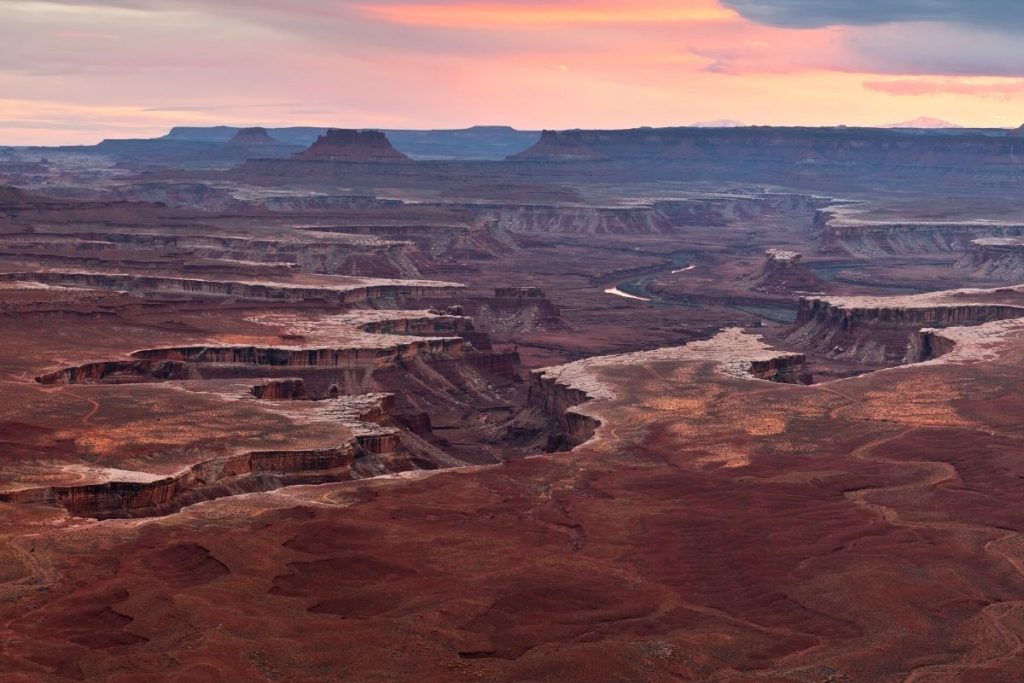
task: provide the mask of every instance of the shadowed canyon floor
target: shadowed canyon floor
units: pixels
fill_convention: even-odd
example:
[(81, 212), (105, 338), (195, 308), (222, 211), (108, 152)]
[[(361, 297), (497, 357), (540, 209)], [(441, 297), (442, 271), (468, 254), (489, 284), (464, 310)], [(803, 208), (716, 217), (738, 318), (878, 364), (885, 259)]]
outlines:
[[(1023, 206), (1003, 189), (1015, 179), (1014, 142), (963, 139), (937, 179), (965, 184), (963, 198), (924, 189), (911, 169), (927, 160), (928, 140), (903, 141), (876, 160), (869, 133), (852, 131), (859, 166), (879, 165), (891, 187), (877, 192), (828, 165), (847, 153), (840, 132), (807, 142), (793, 129), (782, 136), (794, 160), (814, 149), (826, 171), (810, 182), (799, 159), (768, 188), (751, 177), (785, 162), (764, 158), (755, 132), (747, 143), (760, 164), (721, 181), (690, 178), (687, 131), (663, 134), (672, 145), (652, 166), (648, 137), (546, 133), (531, 152), (508, 162), (425, 162), (402, 157), (381, 134), (326, 133), (306, 154), (247, 130), (232, 146), (275, 148), (280, 156), (216, 171), (237, 153), (222, 149), (213, 166), (181, 161), (203, 150), (162, 140), (157, 173), (142, 163), (150, 143), (52, 154), (46, 165), (23, 150), (9, 172), (22, 188), (0, 188), (0, 676), (5, 681), (928, 681), (1017, 681), (1024, 678), (1024, 421), (1024, 290), (1016, 278)], [(734, 134), (712, 133), (713, 179), (727, 173)], [(997, 172), (969, 156), (999, 157)]]

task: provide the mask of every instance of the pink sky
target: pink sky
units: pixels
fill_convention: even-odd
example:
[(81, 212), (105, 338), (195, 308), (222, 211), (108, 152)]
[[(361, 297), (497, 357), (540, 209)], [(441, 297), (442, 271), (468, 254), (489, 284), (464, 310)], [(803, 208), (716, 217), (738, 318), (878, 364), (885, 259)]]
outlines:
[(754, 124), (797, 125), (880, 125), (927, 115), (966, 125), (1016, 127), (1024, 117), (1024, 37), (1018, 22), (996, 20), (985, 12), (1004, 0), (986, 1), (976, 13), (952, 0), (908, 0), (896, 16), (891, 2), (838, 0), (640, 0), (630, 3), (589, 0), (487, 2), (454, 0), (327, 1), (323, 0), (59, 0), (48, 2), (0, 0), (0, 144), (92, 143), (104, 138), (162, 135), (171, 125), (299, 125), (400, 128), (461, 127), (477, 124), (506, 124), (524, 128), (664, 126), (727, 118)]

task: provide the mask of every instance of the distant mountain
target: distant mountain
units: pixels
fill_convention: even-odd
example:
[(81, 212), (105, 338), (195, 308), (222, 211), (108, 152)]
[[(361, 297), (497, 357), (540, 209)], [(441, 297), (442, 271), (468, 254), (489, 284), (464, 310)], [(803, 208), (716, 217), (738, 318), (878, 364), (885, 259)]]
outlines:
[(727, 128), (742, 127), (746, 124), (735, 120), (727, 119), (720, 119), (718, 120), (704, 121), (691, 124), (691, 127), (702, 128)]
[(940, 119), (929, 117), (919, 117), (914, 119), (902, 122), (881, 126), (885, 128), (927, 129), (955, 129), (962, 128), (962, 126)]

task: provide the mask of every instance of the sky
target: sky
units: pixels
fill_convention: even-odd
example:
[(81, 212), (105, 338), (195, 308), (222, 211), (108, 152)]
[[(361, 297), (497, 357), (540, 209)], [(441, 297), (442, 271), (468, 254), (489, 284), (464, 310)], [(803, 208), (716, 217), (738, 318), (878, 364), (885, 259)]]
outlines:
[(1024, 2), (1015, 0), (590, 0), (0, 0), (0, 145), (92, 143), (108, 137), (158, 136), (174, 125), (295, 125), (396, 128), (457, 128), (477, 124), (505, 124), (525, 129), (606, 128), (681, 125), (720, 118), (765, 125), (882, 125), (928, 115), (968, 126), (1016, 127), (1024, 122)]

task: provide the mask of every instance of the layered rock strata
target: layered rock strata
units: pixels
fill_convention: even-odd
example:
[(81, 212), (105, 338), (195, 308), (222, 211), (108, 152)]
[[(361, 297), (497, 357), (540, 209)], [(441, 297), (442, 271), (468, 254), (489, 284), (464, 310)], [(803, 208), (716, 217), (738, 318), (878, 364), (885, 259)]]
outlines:
[(836, 209), (817, 213), (815, 224), (823, 250), (844, 252), (863, 258), (929, 253), (938, 254), (968, 250), (974, 240), (990, 237), (1005, 238), (1024, 237), (1024, 224), (1000, 220), (981, 219), (949, 221), (873, 220), (858, 218), (855, 211)]
[[(359, 461), (372, 457), (391, 457), (401, 448), (396, 429), (377, 425), (363, 420), (378, 418), (387, 411), (388, 395), (364, 395), (334, 400), (346, 404), (330, 414), (352, 434), (348, 440), (330, 447), (293, 450), (255, 450), (203, 461), (170, 476), (163, 476), (140, 472), (111, 471), (106, 481), (76, 485), (61, 485), (0, 491), (0, 502), (28, 504), (59, 504), (73, 515), (100, 518), (123, 517), (141, 517), (167, 514), (194, 503), (247, 492), (271, 490), (287, 484), (325, 482), (374, 474), (373, 469), (360, 473)], [(399, 469), (411, 467), (396, 463)]]
[(796, 324), (786, 338), (788, 342), (832, 357), (883, 365), (898, 364), (921, 354), (908, 348), (918, 331), (926, 327), (976, 326), (994, 321), (1024, 317), (1024, 287), (987, 290), (969, 289), (899, 297), (806, 297), (801, 299)]
[(39, 272), (0, 273), (0, 281), (32, 282), (68, 287), (108, 289), (133, 292), (167, 292), (292, 302), (308, 300), (327, 301), (341, 305), (362, 304), (372, 300), (393, 300), (401, 298), (417, 298), (447, 296), (463, 286), (458, 284), (423, 280), (391, 280), (368, 278), (333, 278), (332, 284), (308, 285), (290, 282), (235, 281), (140, 275), (85, 272), (43, 271)]

